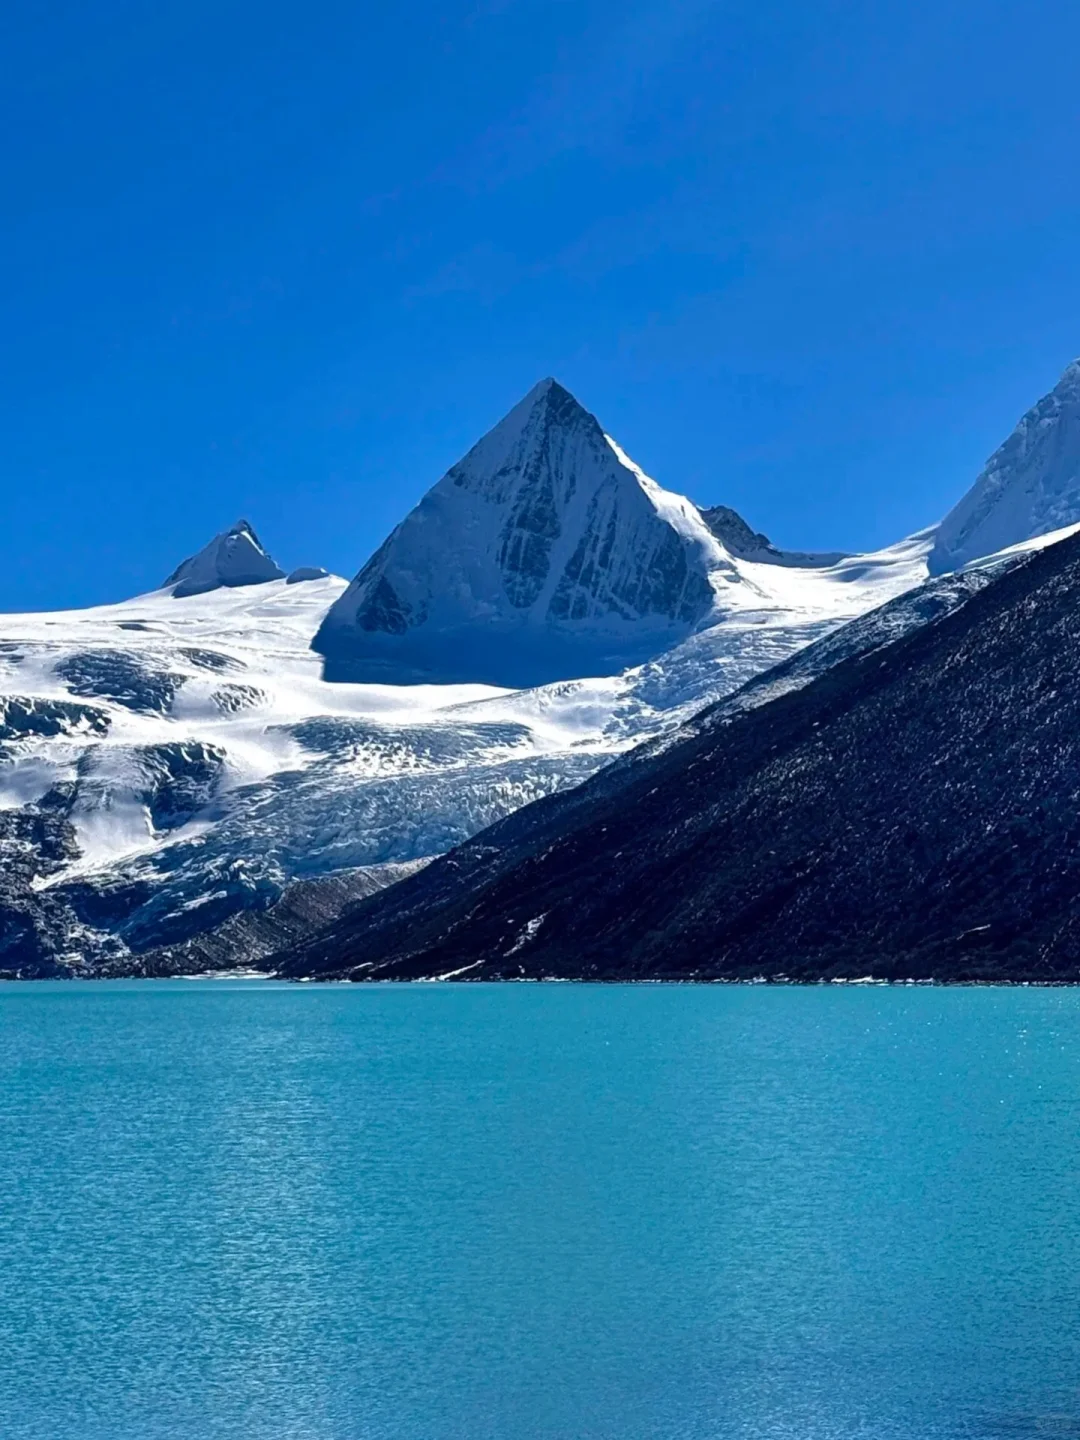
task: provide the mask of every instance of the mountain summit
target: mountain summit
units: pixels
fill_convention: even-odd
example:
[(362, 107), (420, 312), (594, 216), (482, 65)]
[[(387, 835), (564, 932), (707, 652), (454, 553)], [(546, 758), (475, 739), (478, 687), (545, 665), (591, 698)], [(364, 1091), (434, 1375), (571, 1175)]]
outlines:
[(640, 662), (681, 641), (714, 610), (716, 578), (740, 579), (729, 557), (691, 502), (665, 491), (633, 464), (570, 393), (551, 378), (531, 391), (436, 484), (374, 554), (327, 616), (313, 644), (327, 659), (327, 678), (408, 681), (483, 681), (515, 687), (577, 676), (610, 673)]
[(929, 560), (931, 575), (958, 569), (968, 562), (1026, 540), (1061, 529), (1080, 520), (1080, 359), (1069, 365), (1055, 388), (1026, 413), (1012, 434), (992, 456), (970, 490), (942, 521)]
[(250, 524), (242, 518), (228, 530), (218, 535), (203, 549), (187, 559), (165, 580), (163, 588), (173, 586), (173, 598), (184, 598), (205, 593), (221, 587), (245, 586), (283, 578), (284, 574), (264, 549)]

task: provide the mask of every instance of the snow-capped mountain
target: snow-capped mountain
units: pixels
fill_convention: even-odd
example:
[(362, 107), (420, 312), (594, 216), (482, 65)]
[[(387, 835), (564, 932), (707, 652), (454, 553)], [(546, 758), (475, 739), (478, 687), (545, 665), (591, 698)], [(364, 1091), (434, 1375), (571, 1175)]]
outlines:
[(0, 972), (45, 973), (55, 966), (120, 971), (201, 963), (197, 939), (240, 913), (272, 906), (295, 884), (337, 875), (349, 881), (319, 900), (343, 905), (400, 866), (440, 853), (530, 801), (580, 782), (641, 738), (666, 732), (684, 716), (875, 604), (916, 584), (925, 571), (926, 536), (886, 551), (803, 573), (769, 563), (737, 562), (747, 605), (662, 656), (627, 671), (515, 691), (484, 685), (394, 685), (327, 682), (310, 640), (347, 585), (337, 577), (267, 580), (176, 595), (177, 584), (124, 603), (75, 612), (0, 616), (0, 854), (8, 877), (0, 882)]
[[(434, 854), (516, 807), (590, 772), (605, 755), (573, 754), (552, 760), (549, 752), (570, 750), (578, 735), (553, 728), (462, 722), (446, 714), (452, 707), (501, 693), (483, 686), (397, 687), (327, 685), (309, 645), (321, 619), (346, 585), (338, 577), (295, 583), (278, 580), (178, 599), (170, 588), (117, 605), (77, 612), (2, 617), (0, 630), (0, 853), (25, 844), (24, 830), (33, 820), (40, 852), (55, 857), (33, 874), (32, 894), (5, 906), (0, 884), (0, 970), (13, 907), (30, 916), (12, 955), (102, 959), (181, 940), (240, 909), (266, 904), (294, 878)], [(35, 929), (36, 898), (51, 900), (49, 916)]]
[(1011, 435), (990, 459), (972, 487), (942, 521), (928, 562), (932, 573), (939, 574), (1022, 541), (1057, 530), (1080, 520), (1080, 359), (1070, 364), (1053, 390), (1027, 412)]
[[(284, 574), (243, 521), (175, 570), (162, 590), (122, 603), (75, 612), (0, 616), (0, 974), (165, 971), (257, 958), (313, 913), (321, 918), (532, 801), (577, 784), (644, 739), (659, 745), (701, 707), (738, 691), (743, 708), (797, 685), (854, 651), (874, 646), (965, 602), (983, 582), (969, 573), (925, 584), (933, 529), (867, 555), (818, 555), (779, 550), (725, 506), (702, 511), (641, 475), (567, 393), (549, 381), (536, 390), (408, 517), (352, 585), (310, 566)], [(426, 607), (435, 628), (371, 631), (388, 596), (383, 580), (400, 602)], [(530, 673), (540, 664), (570, 677), (524, 688), (477, 683), (508, 666), (517, 646)], [(370, 679), (332, 680), (312, 643), (342, 650)], [(550, 607), (562, 589), (574, 597), (567, 622), (551, 620)], [(506, 590), (519, 582), (537, 598), (517, 611)], [(408, 683), (441, 658), (442, 683)]]
[(652, 482), (604, 433), (599, 424), (560, 384), (549, 378), (537, 386), (429, 491), (368, 562), (328, 615), (315, 641), (331, 677), (394, 682), (482, 680), (516, 687), (578, 676), (611, 673), (654, 656), (676, 644), (724, 606), (717, 594), (741, 578), (694, 504)]

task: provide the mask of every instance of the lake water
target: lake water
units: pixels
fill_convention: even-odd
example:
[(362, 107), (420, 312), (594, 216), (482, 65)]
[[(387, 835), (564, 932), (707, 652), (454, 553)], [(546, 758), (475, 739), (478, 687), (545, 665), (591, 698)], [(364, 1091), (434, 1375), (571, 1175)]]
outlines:
[(243, 982), (20, 985), (0, 988), (0, 1433), (4, 1440), (556, 1440), (849, 1440), (1080, 1436), (1080, 993), (1060, 990), (529, 986), (299, 987)]

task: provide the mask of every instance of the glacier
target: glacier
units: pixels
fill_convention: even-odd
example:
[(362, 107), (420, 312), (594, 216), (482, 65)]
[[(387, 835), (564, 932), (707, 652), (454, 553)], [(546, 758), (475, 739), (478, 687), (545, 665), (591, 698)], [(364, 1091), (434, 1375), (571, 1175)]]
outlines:
[[(934, 526), (871, 554), (782, 552), (727, 506), (702, 510), (645, 477), (567, 392), (546, 381), (462, 461), (471, 484), (511, 497), (496, 505), (499, 526), (473, 496), (465, 507), (485, 523), (460, 529), (456, 498), (432, 530), (422, 501), (351, 583), (309, 565), (284, 574), (245, 521), (218, 536), (149, 595), (85, 610), (0, 616), (0, 974), (159, 972), (223, 950), (203, 938), (253, 933), (245, 915), (326, 913), (459, 843), (521, 806), (577, 784), (638, 746), (660, 746), (707, 706), (761, 704), (857, 649), (871, 648), (966, 602), (994, 567), (1058, 535), (1041, 534), (931, 576), (940, 533)], [(484, 665), (470, 675), (466, 649), (431, 649), (405, 632), (385, 631), (356, 671), (335, 672), (326, 637), (344, 627), (347, 651), (387, 575), (397, 594), (438, 620), (432, 636), (468, 632)], [(517, 587), (533, 523), (551, 544), (533, 605), (516, 608), (497, 586)], [(592, 568), (569, 563), (594, 528), (588, 516), (596, 495), (607, 496), (622, 557), (597, 548)], [(534, 684), (495, 684), (516, 632), (528, 673), (558, 660), (556, 677)], [(549, 495), (555, 483), (579, 497), (558, 510), (560, 536), (528, 497), (524, 471)], [(571, 573), (583, 596), (580, 623), (551, 619), (550, 602)], [(666, 558), (648, 586), (630, 584), (630, 571), (658, 555)], [(479, 599), (484, 585), (507, 624), (495, 625)]]
[[(240, 912), (272, 906), (295, 882), (416, 862), (444, 851), (521, 806), (581, 781), (640, 740), (667, 731), (697, 709), (866, 610), (920, 582), (929, 538), (923, 535), (878, 554), (806, 571), (740, 560), (752, 602), (648, 662), (619, 672), (518, 689), (476, 683), (398, 684), (328, 681), (310, 641), (348, 585), (335, 576), (218, 587), (178, 599), (172, 586), (117, 604), (78, 611), (0, 616), (0, 816), (45, 828), (53, 858), (33, 876), (33, 892), (43, 908), (33, 956), (48, 944), (66, 971), (129, 970), (139, 956), (182, 945)], [(0, 830), (0, 855), (26, 838)]]

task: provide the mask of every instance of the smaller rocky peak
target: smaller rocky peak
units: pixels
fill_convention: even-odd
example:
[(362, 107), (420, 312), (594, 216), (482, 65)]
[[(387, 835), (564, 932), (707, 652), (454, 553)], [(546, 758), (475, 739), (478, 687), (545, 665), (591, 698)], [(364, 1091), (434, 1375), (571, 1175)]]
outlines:
[(187, 559), (165, 580), (163, 588), (173, 587), (173, 598), (186, 598), (224, 587), (237, 587), (263, 583), (284, 578), (285, 573), (267, 553), (249, 522), (241, 519), (228, 530), (220, 533), (203, 549)]
[(286, 578), (286, 583), (292, 585), (327, 578), (329, 573), (325, 568), (316, 566), (300, 566), (291, 571)]
[(737, 511), (728, 506), (717, 505), (710, 507), (698, 507), (702, 519), (709, 530), (731, 556), (741, 560), (790, 568), (820, 569), (832, 566), (847, 558), (849, 552), (809, 552), (780, 550), (763, 532), (755, 532)]
[(754, 531), (738, 512), (728, 506), (716, 505), (709, 507), (699, 507), (702, 518), (710, 531), (731, 555), (744, 559), (761, 559), (761, 551), (775, 555), (779, 554), (765, 533)]

